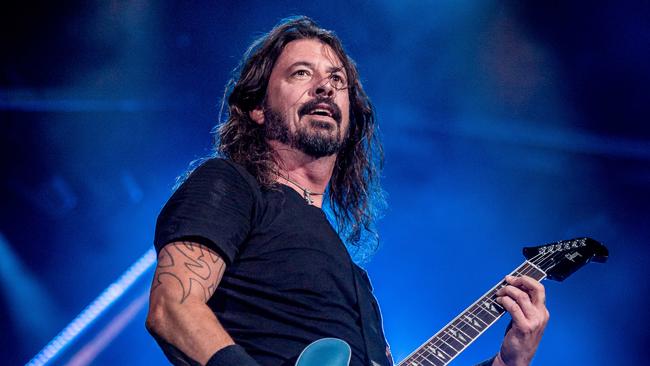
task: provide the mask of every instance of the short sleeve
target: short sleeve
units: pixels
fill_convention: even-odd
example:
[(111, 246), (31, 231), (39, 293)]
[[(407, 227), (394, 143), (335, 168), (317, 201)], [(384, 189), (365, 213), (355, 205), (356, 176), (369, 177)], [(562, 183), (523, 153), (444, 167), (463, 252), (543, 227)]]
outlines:
[(175, 192), (163, 208), (157, 220), (154, 243), (157, 253), (169, 242), (186, 240), (194, 241), (207, 246), (223, 257), (227, 264), (231, 264), (237, 254), (241, 244), (246, 238), (250, 230), (254, 203), (253, 188), (233, 164), (222, 159), (210, 159), (194, 170)]

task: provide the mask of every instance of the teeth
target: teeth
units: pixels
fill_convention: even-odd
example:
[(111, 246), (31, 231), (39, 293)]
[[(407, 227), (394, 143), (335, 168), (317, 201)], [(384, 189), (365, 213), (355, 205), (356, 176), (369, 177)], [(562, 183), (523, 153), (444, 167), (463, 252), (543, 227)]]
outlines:
[(311, 114), (324, 114), (328, 116), (330, 116), (330, 112), (328, 110), (320, 109), (316, 109), (312, 111)]

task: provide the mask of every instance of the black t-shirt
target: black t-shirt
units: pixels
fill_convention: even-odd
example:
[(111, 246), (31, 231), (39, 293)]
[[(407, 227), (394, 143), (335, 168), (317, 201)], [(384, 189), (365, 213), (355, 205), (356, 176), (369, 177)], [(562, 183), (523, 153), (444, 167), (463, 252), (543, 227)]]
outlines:
[(208, 304), (224, 327), (237, 343), (262, 365), (279, 365), (292, 364), (305, 346), (319, 338), (334, 337), (345, 340), (352, 348), (351, 365), (363, 365), (371, 363), (366, 357), (366, 347), (374, 361), (381, 365), (390, 363), (384, 353), (386, 345), (381, 326), (381, 318), (365, 272), (353, 263), (344, 245), (328, 221), (321, 209), (307, 204), (299, 194), (289, 187), (280, 184), (277, 189), (263, 189), (243, 167), (224, 159), (210, 159), (197, 168), (170, 198), (158, 218), (154, 245), (158, 252), (167, 243), (182, 240), (191, 240), (205, 245), (220, 254), (227, 264), (221, 283)]

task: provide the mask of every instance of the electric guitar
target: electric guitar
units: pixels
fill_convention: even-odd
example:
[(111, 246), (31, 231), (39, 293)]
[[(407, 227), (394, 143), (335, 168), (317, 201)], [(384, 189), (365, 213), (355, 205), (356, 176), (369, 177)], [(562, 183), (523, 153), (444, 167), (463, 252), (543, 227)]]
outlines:
[[(496, 301), (496, 291), (507, 285), (505, 280), (498, 283), (428, 340), (398, 364), (405, 366), (443, 366), (449, 363), (501, 317), (506, 312)], [(513, 276), (528, 275), (539, 282), (547, 278), (561, 282), (590, 261), (605, 263), (608, 256), (608, 249), (596, 240), (589, 238), (577, 238), (535, 247), (527, 247), (522, 250), (526, 261), (509, 274)], [(324, 338), (314, 342), (305, 348), (296, 362), (296, 366), (348, 366), (351, 355), (350, 346), (342, 340), (334, 338)]]

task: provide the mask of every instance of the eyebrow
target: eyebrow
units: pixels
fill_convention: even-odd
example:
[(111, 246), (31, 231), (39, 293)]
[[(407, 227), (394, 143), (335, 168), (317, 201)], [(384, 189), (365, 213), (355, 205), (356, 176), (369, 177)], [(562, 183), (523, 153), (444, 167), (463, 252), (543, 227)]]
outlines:
[[(297, 66), (305, 66), (314, 69), (315, 65), (312, 63), (305, 61), (298, 61), (291, 64), (287, 69), (291, 69)], [(345, 70), (343, 66), (336, 67), (334, 66), (330, 66), (327, 70), (327, 72), (331, 73), (341, 71), (339, 72), (344, 72), (344, 69)]]

